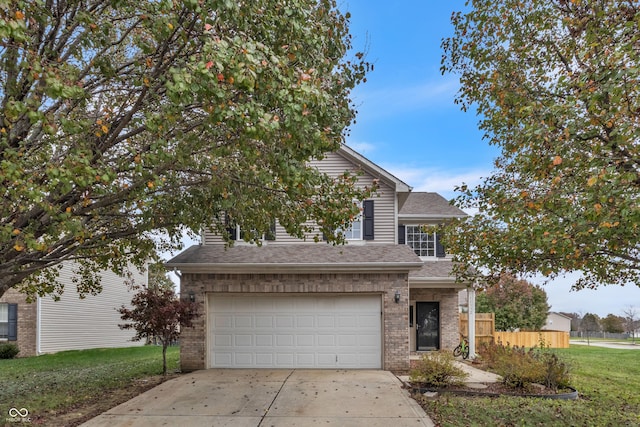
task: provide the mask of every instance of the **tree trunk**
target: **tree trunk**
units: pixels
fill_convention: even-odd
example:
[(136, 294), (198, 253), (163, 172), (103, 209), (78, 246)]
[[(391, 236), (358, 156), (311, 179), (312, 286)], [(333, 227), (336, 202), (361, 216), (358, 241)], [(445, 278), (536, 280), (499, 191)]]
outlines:
[(163, 340), (162, 345), (163, 367), (163, 376), (166, 376), (167, 374), (166, 352), (168, 346), (168, 342), (165, 340)]

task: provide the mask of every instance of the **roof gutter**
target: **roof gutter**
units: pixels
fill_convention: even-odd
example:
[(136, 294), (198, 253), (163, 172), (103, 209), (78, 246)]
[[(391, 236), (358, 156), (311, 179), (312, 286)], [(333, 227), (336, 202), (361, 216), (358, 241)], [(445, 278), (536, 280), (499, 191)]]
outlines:
[(380, 263), (377, 262), (373, 263), (165, 263), (165, 266), (171, 269), (179, 270), (183, 273), (234, 273), (238, 274), (249, 273), (312, 273), (359, 272), (405, 272), (420, 269), (424, 263), (420, 262)]

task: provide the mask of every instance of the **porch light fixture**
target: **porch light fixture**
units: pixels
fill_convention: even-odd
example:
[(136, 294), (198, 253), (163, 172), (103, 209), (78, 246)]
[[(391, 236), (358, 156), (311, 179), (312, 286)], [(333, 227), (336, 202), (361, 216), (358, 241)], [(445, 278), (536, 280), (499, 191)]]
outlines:
[(394, 297), (394, 299), (395, 303), (399, 303), (401, 296), (401, 294), (399, 290), (396, 290)]
[(189, 301), (193, 303), (194, 301), (195, 303), (195, 293), (193, 291), (189, 291), (188, 296), (189, 294)]

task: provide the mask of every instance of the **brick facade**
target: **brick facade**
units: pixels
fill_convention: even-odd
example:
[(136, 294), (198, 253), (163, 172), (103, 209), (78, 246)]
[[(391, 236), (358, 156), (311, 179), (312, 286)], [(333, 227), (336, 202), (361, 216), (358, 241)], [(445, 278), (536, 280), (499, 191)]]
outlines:
[(451, 350), (457, 346), (460, 340), (459, 333), (458, 289), (437, 288), (431, 289), (427, 288), (419, 289), (410, 289), (410, 301), (439, 302), (440, 308), (440, 341), (441, 349)]
[[(197, 302), (201, 303), (206, 314), (207, 308), (207, 296), (211, 293), (230, 293), (247, 295), (270, 294), (345, 294), (380, 294), (383, 298), (383, 369), (393, 371), (406, 371), (409, 367), (408, 292), (408, 275), (404, 273), (351, 274), (347, 273), (333, 274), (201, 274), (183, 273), (181, 280), (181, 294), (184, 298), (193, 293)], [(181, 367), (183, 371), (189, 371), (208, 368), (207, 359), (207, 314), (196, 320), (192, 328), (184, 328), (181, 335)], [(397, 290), (401, 293), (400, 303), (395, 303), (394, 297)]]
[(20, 351), (17, 357), (26, 357), (36, 355), (37, 320), (37, 303), (27, 303), (25, 295), (20, 293), (14, 289), (10, 289), (0, 298), (0, 302), (5, 303), (18, 304), (17, 323), (17, 341), (0, 341), (0, 343), (6, 342), (16, 344)]

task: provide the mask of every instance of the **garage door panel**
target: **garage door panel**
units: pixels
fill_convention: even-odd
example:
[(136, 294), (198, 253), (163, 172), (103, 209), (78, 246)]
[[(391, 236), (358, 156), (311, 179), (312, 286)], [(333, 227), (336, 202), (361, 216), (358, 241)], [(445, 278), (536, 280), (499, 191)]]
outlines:
[(233, 335), (231, 334), (215, 334), (213, 340), (215, 346), (218, 347), (228, 347), (232, 345), (233, 341)]
[(217, 314), (213, 316), (214, 322), (213, 326), (214, 328), (227, 327), (232, 327), (234, 319), (233, 315), (229, 314), (221, 314), (219, 315)]
[(269, 347), (273, 346), (273, 335), (269, 334), (269, 335), (258, 334), (255, 336), (256, 342), (256, 346)]
[(297, 334), (296, 337), (296, 346), (301, 347), (299, 346), (310, 347), (315, 345), (315, 340), (313, 335), (309, 334)]
[(261, 367), (290, 368), (294, 367), (317, 368), (381, 368), (381, 335), (380, 296), (325, 296), (317, 297), (269, 296), (255, 297), (212, 295), (209, 302), (212, 336), (209, 359), (211, 367)]
[(308, 315), (300, 315), (296, 316), (296, 327), (299, 328), (307, 328), (314, 327), (314, 316)]
[(240, 365), (246, 365), (253, 364), (253, 357), (254, 353), (252, 352), (248, 352), (234, 351), (233, 356), (235, 364)]
[(234, 323), (235, 328), (251, 328), (253, 325), (253, 316), (248, 315), (244, 316), (240, 315), (235, 315), (234, 318), (233, 325)]
[(331, 328), (335, 327), (335, 317), (333, 316), (324, 315), (320, 315), (318, 316), (317, 317), (318, 327), (323, 328)]
[(276, 323), (276, 328), (290, 328), (294, 327), (294, 316), (278, 316), (277, 315), (275, 325)]
[(274, 319), (272, 315), (255, 315), (255, 327), (258, 328), (269, 328), (269, 329), (273, 328), (274, 324)]

